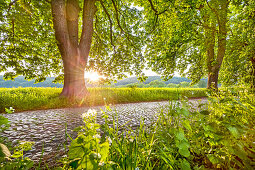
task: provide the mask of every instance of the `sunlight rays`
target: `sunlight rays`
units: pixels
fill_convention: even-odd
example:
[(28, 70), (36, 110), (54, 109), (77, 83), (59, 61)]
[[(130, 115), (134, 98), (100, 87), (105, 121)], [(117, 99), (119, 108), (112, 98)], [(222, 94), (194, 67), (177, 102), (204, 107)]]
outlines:
[(103, 78), (103, 76), (100, 76), (97, 72), (92, 71), (88, 72), (85, 72), (85, 76), (83, 76), (91, 81), (95, 82), (99, 80), (101, 78)]

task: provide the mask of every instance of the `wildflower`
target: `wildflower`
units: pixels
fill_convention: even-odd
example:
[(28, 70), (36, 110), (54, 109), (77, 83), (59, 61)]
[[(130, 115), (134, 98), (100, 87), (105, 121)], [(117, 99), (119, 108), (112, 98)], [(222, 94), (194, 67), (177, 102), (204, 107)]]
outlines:
[(91, 117), (95, 117), (97, 112), (96, 111), (95, 109), (89, 109), (87, 112), (82, 114), (82, 118), (85, 119)]
[(135, 140), (132, 138), (130, 138), (129, 141), (132, 142)]
[(95, 152), (91, 154), (95, 159), (101, 159), (101, 154), (99, 153), (95, 153)]
[(102, 137), (98, 134), (97, 134), (93, 136), (93, 138), (97, 138), (100, 139)]
[(108, 136), (106, 137), (110, 145), (112, 144), (112, 141), (110, 137)]
[(105, 163), (103, 162), (99, 162), (99, 166), (104, 166)]

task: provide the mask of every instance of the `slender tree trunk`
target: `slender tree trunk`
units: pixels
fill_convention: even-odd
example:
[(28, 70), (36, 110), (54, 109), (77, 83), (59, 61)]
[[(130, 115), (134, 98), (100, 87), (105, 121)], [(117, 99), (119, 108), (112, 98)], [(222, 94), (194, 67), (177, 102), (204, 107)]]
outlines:
[(252, 65), (251, 78), (252, 79), (251, 84), (251, 88), (254, 89), (255, 89), (255, 56), (251, 58)]
[(218, 87), (217, 88), (218, 77), (218, 73), (214, 69), (213, 62), (215, 58), (215, 50), (214, 52), (215, 44), (215, 35), (216, 29), (213, 23), (212, 25), (211, 23), (210, 28), (205, 28), (205, 36), (206, 40), (205, 43), (207, 54), (207, 61), (208, 77), (207, 88), (210, 89), (217, 89)]
[(85, 97), (88, 93), (85, 83), (84, 75), (85, 67), (87, 63), (91, 45), (93, 32), (93, 21), (94, 15), (96, 11), (95, 0), (84, 0), (83, 12), (83, 16), (82, 33), (79, 41), (78, 32), (78, 24), (80, 7), (79, 6), (79, 0), (52, 0), (51, 3), (52, 8), (52, 12), (55, 35), (62, 58), (63, 62), (64, 70), (64, 86), (61, 95), (71, 99), (81, 99)]
[[(215, 5), (216, 6), (210, 6), (208, 2), (208, 6), (213, 14), (215, 15), (217, 23), (218, 30), (216, 30), (216, 24), (212, 22), (212, 24), (210, 24), (210, 27), (205, 28), (206, 42), (205, 40), (207, 50), (207, 54), (208, 58), (207, 59), (208, 77), (208, 81), (207, 88), (217, 90), (218, 88), (218, 79), (219, 73), (225, 54), (226, 49), (227, 25), (227, 13), (229, 1), (227, 0), (222, 0), (217, 2), (220, 3)], [(215, 44), (215, 35), (217, 33), (217, 54), (216, 56), (214, 52)]]
[(212, 71), (208, 73), (208, 77), (207, 88), (209, 89), (213, 89), (217, 90), (218, 88), (218, 73), (220, 72), (216, 71)]

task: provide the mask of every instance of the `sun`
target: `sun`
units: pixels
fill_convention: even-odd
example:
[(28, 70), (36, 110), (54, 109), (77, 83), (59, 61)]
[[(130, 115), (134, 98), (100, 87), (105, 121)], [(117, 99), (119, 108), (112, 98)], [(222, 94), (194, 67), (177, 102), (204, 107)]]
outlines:
[(91, 81), (95, 82), (99, 80), (102, 76), (101, 76), (96, 72), (92, 72), (94, 71), (90, 72), (85, 72), (85, 78), (89, 79)]

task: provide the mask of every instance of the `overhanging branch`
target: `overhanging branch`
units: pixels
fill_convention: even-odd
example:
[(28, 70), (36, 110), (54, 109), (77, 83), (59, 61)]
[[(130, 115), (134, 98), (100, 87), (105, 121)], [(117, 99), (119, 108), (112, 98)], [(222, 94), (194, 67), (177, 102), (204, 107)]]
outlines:
[(8, 10), (8, 13), (11, 8), (18, 0), (15, 0), (11, 2), (10, 1), (9, 6), (7, 12)]
[(157, 22), (158, 22), (158, 16), (164, 13), (168, 10), (169, 6), (164, 10), (160, 12), (156, 9), (152, 2), (152, 0), (148, 0), (150, 4), (151, 8), (154, 12), (155, 13), (155, 17), (154, 21), (155, 21), (153, 25), (152, 30), (151, 29), (150, 34), (155, 31)]
[(104, 5), (102, 0), (99, 0), (101, 5), (103, 8), (103, 9), (107, 16), (110, 24), (110, 38), (111, 44), (114, 48), (115, 51), (115, 47), (113, 43), (113, 39), (112, 36), (113, 38), (113, 33), (112, 28), (113, 24), (109, 13)]
[(121, 31), (121, 32), (125, 32), (124, 31), (121, 25), (119, 20), (119, 16), (118, 13), (119, 13), (117, 9), (117, 7), (114, 0), (112, 0), (113, 5), (116, 13), (116, 17), (117, 23)]

